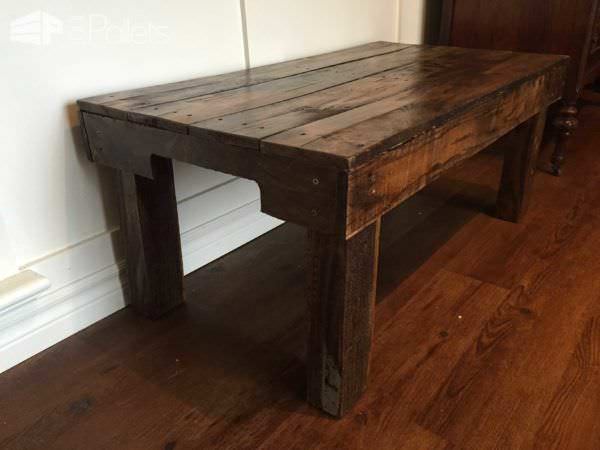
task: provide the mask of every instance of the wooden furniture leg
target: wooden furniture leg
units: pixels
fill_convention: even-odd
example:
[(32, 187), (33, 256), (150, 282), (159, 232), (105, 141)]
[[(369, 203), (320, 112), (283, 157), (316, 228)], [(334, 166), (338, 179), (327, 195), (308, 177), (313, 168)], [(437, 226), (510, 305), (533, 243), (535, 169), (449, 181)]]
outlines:
[(309, 275), (309, 297), (311, 324), (308, 351), (308, 401), (313, 405), (336, 417), (340, 417), (353, 406), (366, 388), (372, 336), (379, 246), (380, 219), (348, 240), (341, 236), (333, 236), (309, 231), (310, 258)]
[(154, 180), (124, 172), (120, 172), (121, 229), (125, 247), (129, 293), (129, 302), (141, 315), (156, 319), (183, 302), (183, 271), (180, 238), (172, 164), (170, 159), (153, 156), (152, 161)]
[(564, 163), (565, 156), (570, 138), (577, 128), (579, 123), (577, 117), (578, 113), (578, 109), (575, 103), (565, 104), (560, 110), (558, 114), (553, 121), (553, 125), (557, 130), (557, 138), (555, 148), (551, 160), (551, 172), (556, 176), (560, 176), (562, 171), (562, 167)]
[(516, 128), (503, 138), (506, 147), (501, 182), (497, 202), (497, 216), (502, 219), (514, 222), (519, 222), (527, 210), (532, 188), (533, 179), (536, 171), (536, 166), (546, 121), (546, 111), (543, 111)]

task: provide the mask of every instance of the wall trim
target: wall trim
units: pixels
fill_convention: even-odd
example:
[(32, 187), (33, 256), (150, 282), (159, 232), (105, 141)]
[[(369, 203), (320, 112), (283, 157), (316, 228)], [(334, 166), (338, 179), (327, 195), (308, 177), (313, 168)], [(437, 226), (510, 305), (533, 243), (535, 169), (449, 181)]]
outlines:
[[(0, 373), (20, 363), (66, 338), (125, 307), (124, 291), (126, 287), (124, 262), (119, 255), (119, 229), (98, 236), (37, 261), (28, 268), (44, 274), (52, 283), (52, 288), (38, 295), (29, 296), (5, 309), (0, 315)], [(188, 205), (180, 204), (180, 211), (185, 216), (184, 221), (188, 226), (181, 235), (184, 270), (187, 274), (215, 260), (278, 226), (284, 222), (260, 213), (260, 200), (255, 192), (250, 192), (244, 203), (208, 221), (199, 211), (197, 225), (193, 226), (192, 210), (207, 200), (203, 197), (190, 199)], [(214, 192), (217, 198), (224, 195), (229, 196), (239, 190), (248, 191), (247, 179), (224, 185), (220, 192)]]
[(246, 70), (251, 69), (250, 51), (248, 34), (247, 19), (247, 11), (246, 0), (240, 0), (240, 9), (241, 21), (242, 33), (244, 56), (245, 66)]
[(50, 287), (50, 281), (45, 277), (31, 270), (25, 270), (7, 278), (0, 280), (0, 317), (7, 311), (17, 306), (22, 302), (32, 298), (36, 296)]

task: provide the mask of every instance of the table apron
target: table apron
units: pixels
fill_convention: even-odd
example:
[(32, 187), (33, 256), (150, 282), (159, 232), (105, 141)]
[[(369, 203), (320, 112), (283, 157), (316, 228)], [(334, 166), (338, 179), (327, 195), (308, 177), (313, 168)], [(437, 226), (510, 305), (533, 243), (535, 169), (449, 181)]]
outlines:
[(334, 234), (340, 233), (344, 225), (344, 208), (346, 191), (346, 174), (338, 170), (312, 165), (300, 159), (264, 154), (257, 150), (239, 147), (206, 137), (198, 137), (155, 128), (84, 112), (82, 116), (83, 124), (90, 151), (90, 158), (95, 162), (126, 172), (148, 178), (154, 178), (151, 161), (154, 155), (188, 163), (201, 167), (256, 181), (261, 191), (261, 209), (265, 213), (283, 220), (287, 220), (320, 232)]
[(564, 69), (559, 67), (556, 71), (540, 76), (518, 87), (485, 99), (444, 122), (427, 128), (409, 141), (349, 173), (346, 235), (351, 237), (436, 179), (447, 170), (486, 148), (521, 124), (543, 111), (552, 103), (561, 98), (564, 81)]

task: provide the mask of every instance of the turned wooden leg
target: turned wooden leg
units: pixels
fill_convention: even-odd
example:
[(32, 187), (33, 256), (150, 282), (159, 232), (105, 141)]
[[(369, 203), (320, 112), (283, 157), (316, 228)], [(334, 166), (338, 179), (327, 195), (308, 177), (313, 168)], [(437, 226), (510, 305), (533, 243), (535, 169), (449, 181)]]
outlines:
[(562, 170), (569, 141), (572, 135), (578, 126), (578, 118), (577, 120), (578, 109), (574, 103), (563, 106), (553, 121), (553, 125), (557, 130), (557, 136), (555, 148), (551, 160), (551, 173), (557, 176), (561, 175)]
[(546, 110), (517, 127), (504, 138), (505, 154), (501, 182), (497, 202), (497, 216), (502, 219), (514, 222), (519, 222), (526, 212), (531, 194), (533, 179), (535, 174), (537, 161), (546, 121)]
[(354, 405), (366, 388), (373, 326), (373, 315), (376, 288), (380, 225), (380, 219), (347, 241), (341, 236), (332, 236), (309, 231), (310, 252), (309, 281), (309, 299), (311, 319), (311, 326), (308, 350), (308, 402), (335, 417), (340, 417)]
[(154, 179), (150, 179), (124, 172), (120, 174), (121, 230), (125, 246), (130, 305), (139, 313), (150, 318), (157, 318), (183, 302), (183, 274), (181, 248), (172, 165), (172, 160), (154, 156), (152, 160)]

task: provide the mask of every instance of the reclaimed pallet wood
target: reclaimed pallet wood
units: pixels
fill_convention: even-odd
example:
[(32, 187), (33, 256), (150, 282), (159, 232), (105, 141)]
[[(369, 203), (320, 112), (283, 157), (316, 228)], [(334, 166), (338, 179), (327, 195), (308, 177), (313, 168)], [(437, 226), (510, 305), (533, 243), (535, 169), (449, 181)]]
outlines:
[(337, 418), (352, 408), (367, 385), (381, 217), (448, 170), (502, 138), (509, 144), (498, 199), (498, 217), (516, 222), (524, 215), (531, 196), (533, 174), (548, 106), (560, 98), (565, 83), (567, 57), (377, 42), (325, 54), (238, 72), (103, 95), (78, 101), (90, 159), (120, 171), (122, 212), (132, 303), (140, 313), (156, 318), (182, 302), (181, 253), (170, 162), (176, 160), (254, 180), (260, 187), (263, 212), (305, 226), (310, 232), (310, 256), (309, 296), (312, 324), (309, 342), (308, 387), (309, 401)]

